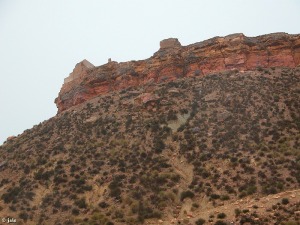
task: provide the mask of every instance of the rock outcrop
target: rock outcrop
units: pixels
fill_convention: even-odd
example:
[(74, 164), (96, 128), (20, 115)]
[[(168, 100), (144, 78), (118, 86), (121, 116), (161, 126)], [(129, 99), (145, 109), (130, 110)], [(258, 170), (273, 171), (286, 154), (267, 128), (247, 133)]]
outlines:
[(178, 39), (174, 38), (168, 38), (170, 39), (165, 39), (160, 42), (160, 49), (174, 48), (179, 47), (179, 48), (182, 47), (180, 41), (179, 43)]
[(182, 46), (178, 40), (174, 38), (166, 39), (160, 42), (160, 49), (151, 57), (145, 60), (124, 62), (120, 63), (112, 61), (99, 67), (95, 67), (86, 60), (77, 64), (74, 70), (65, 81), (55, 102), (58, 108), (59, 113), (73, 106), (77, 105), (97, 96), (112, 91), (120, 90), (135, 86), (142, 86), (151, 83), (156, 83), (170, 81), (179, 78), (189, 76), (203, 76), (210, 73), (233, 69), (244, 70), (251, 70), (260, 67), (297, 67), (300, 63), (300, 34), (292, 35), (284, 33), (275, 33), (256, 37), (247, 37), (242, 34), (234, 34), (223, 37), (215, 37), (211, 39), (186, 46)]
[(77, 63), (73, 71), (68, 77), (64, 79), (64, 84), (68, 84), (67, 83), (75, 80), (77, 81), (80, 81), (80, 77), (82, 79), (87, 75), (89, 70), (93, 69), (95, 66), (89, 62), (85, 59), (79, 63)]

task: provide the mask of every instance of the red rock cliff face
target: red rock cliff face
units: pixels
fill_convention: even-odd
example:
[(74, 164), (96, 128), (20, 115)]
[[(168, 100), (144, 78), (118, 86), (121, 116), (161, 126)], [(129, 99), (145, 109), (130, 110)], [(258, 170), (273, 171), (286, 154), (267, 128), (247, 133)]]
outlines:
[(211, 39), (186, 46), (182, 46), (177, 39), (172, 38), (161, 41), (159, 50), (151, 57), (145, 60), (125, 62), (124, 63), (110, 62), (99, 67), (95, 67), (85, 60), (77, 64), (73, 72), (65, 81), (55, 102), (58, 108), (59, 113), (71, 107), (84, 102), (99, 95), (109, 92), (128, 88), (134, 86), (141, 86), (150, 83), (156, 83), (170, 81), (179, 78), (189, 76), (202, 76), (210, 73), (233, 69), (244, 70), (250, 70), (260, 67), (294, 67), (300, 65), (300, 35), (291, 35), (284, 33), (277, 33), (254, 37), (247, 37), (242, 34), (235, 34), (224, 37), (216, 37)]

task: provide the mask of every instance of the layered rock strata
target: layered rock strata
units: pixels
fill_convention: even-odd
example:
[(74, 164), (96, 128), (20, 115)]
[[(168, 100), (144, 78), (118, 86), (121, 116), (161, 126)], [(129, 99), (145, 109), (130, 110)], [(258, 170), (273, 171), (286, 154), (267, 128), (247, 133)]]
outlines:
[(151, 57), (144, 60), (124, 62), (119, 63), (114, 61), (111, 61), (101, 66), (95, 67), (86, 60), (77, 64), (70, 76), (66, 78), (64, 83), (55, 102), (58, 108), (58, 113), (84, 102), (99, 95), (114, 91), (120, 90), (135, 86), (142, 86), (151, 83), (156, 83), (165, 82), (184, 77), (191, 76), (203, 76), (207, 74), (231, 69), (246, 70), (252, 70), (258, 67), (297, 67), (300, 63), (300, 34), (292, 35), (284, 33), (276, 33), (255, 37), (247, 37), (242, 34), (234, 34), (223, 37), (217, 37), (201, 42), (185, 46), (181, 46), (180, 42), (174, 38), (167, 39), (160, 42), (160, 49)]

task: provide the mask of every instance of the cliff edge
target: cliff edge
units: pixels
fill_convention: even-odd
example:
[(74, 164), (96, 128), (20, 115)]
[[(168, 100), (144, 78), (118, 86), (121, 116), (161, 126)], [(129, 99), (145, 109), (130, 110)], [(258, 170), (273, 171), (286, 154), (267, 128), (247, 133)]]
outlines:
[(223, 37), (217, 37), (190, 45), (182, 46), (176, 38), (165, 39), (160, 42), (160, 49), (151, 57), (145, 60), (133, 61), (119, 63), (114, 61), (110, 61), (106, 64), (96, 67), (86, 60), (78, 63), (71, 74), (66, 78), (64, 83), (55, 102), (58, 108), (58, 113), (63, 112), (71, 107), (82, 103), (99, 95), (114, 91), (125, 89), (135, 86), (142, 86), (151, 83), (157, 83), (170, 81), (178, 78), (194, 76), (203, 76), (210, 73), (233, 69), (244, 70), (251, 70), (260, 67), (288, 67), (292, 68), (300, 65), (300, 34), (275, 33), (254, 37), (247, 37), (242, 34), (234, 34)]

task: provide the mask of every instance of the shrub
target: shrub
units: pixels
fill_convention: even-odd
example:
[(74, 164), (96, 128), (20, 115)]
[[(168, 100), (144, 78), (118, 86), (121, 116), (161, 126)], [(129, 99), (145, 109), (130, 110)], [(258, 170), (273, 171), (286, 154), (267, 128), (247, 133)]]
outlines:
[(226, 215), (225, 213), (219, 213), (217, 216), (217, 218), (222, 219), (223, 219), (227, 216)]
[(28, 217), (28, 214), (26, 212), (22, 212), (19, 214), (19, 218), (25, 220), (23, 221), (27, 221)]
[(167, 117), (167, 121), (176, 120), (178, 119), (176, 112), (172, 110), (171, 109), (168, 113)]
[(109, 222), (106, 223), (106, 225), (114, 225), (114, 223), (109, 221)]
[(198, 203), (194, 203), (191, 205), (195, 208), (199, 208), (199, 204)]
[(240, 209), (236, 208), (235, 211), (235, 216), (238, 217), (241, 213), (242, 211)]
[(226, 225), (228, 224), (223, 221), (219, 220), (217, 221), (216, 221), (215, 225)]
[(53, 175), (53, 171), (51, 170), (52, 171), (48, 171), (44, 172), (44, 169), (39, 169), (39, 171), (35, 173), (34, 178), (37, 180), (49, 180), (52, 175)]
[(182, 202), (185, 198), (193, 198), (194, 197), (194, 193), (192, 191), (188, 190), (189, 191), (185, 191), (181, 193), (181, 197), (180, 198)]
[(227, 195), (222, 195), (220, 199), (224, 201), (227, 200), (229, 200), (231, 198)]
[(205, 220), (201, 218), (200, 218), (194, 223), (197, 225), (203, 225), (205, 222)]
[(165, 143), (159, 138), (155, 138), (154, 143), (154, 149), (156, 153), (161, 153), (162, 151), (165, 147)]
[(281, 202), (283, 203), (281, 204), (287, 205), (289, 203), (289, 199), (287, 198), (283, 198)]
[(3, 194), (1, 197), (1, 199), (3, 199), (5, 203), (9, 203), (16, 199), (17, 199), (17, 197), (21, 191), (21, 188), (19, 187), (12, 187), (14, 188), (9, 188), (7, 192), (8, 193)]
[(197, 76), (201, 75), (201, 70), (198, 70), (198, 69), (194, 71), (194, 75)]
[(298, 225), (299, 223), (295, 221), (289, 221), (282, 224), (286, 225)]
[(75, 205), (79, 207), (80, 208), (86, 208), (87, 207), (86, 202), (84, 198), (82, 198), (80, 199), (75, 201)]
[(42, 203), (41, 207), (45, 207), (53, 202), (53, 196), (50, 194), (46, 194), (42, 199)]
[(210, 198), (211, 196), (211, 199), (219, 199), (220, 197), (220, 195), (216, 194), (211, 194)]
[(59, 199), (58, 199), (54, 202), (53, 206), (56, 208), (60, 208), (61, 207), (61, 203)]
[(101, 202), (97, 205), (99, 205), (99, 207), (103, 208), (107, 208), (109, 205), (105, 202)]
[(118, 188), (111, 189), (110, 194), (110, 196), (116, 198), (116, 199), (120, 199), (121, 191), (121, 189), (117, 187)]
[(261, 66), (257, 66), (257, 68), (256, 69), (261, 72), (263, 71), (263, 68)]
[(72, 210), (72, 214), (75, 215), (79, 215), (79, 210), (77, 208), (73, 208)]
[(122, 191), (120, 187), (122, 186), (122, 180), (125, 178), (121, 175), (114, 177), (113, 181), (109, 184), (110, 192), (110, 196), (116, 198), (116, 199), (120, 199), (120, 194), (121, 196)]

